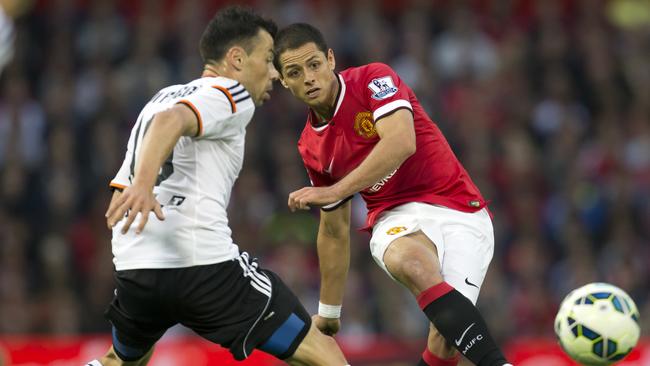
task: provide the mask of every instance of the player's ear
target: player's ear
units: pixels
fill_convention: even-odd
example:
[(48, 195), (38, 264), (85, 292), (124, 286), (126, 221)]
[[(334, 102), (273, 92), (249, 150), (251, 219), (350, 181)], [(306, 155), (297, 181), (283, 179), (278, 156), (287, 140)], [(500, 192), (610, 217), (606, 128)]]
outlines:
[(335, 59), (334, 52), (331, 48), (329, 48), (327, 54), (327, 60), (330, 70), (334, 71), (336, 63)]
[(225, 58), (228, 64), (238, 71), (241, 71), (243, 66), (244, 61), (247, 54), (243, 48), (238, 46), (232, 46), (227, 52)]

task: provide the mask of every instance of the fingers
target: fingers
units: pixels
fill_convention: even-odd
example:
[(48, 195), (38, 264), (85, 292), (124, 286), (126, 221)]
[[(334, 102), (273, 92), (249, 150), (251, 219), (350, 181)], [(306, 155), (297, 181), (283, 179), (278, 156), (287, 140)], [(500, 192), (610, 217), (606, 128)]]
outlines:
[(148, 220), (149, 215), (148, 214), (149, 210), (142, 210), (141, 213), (142, 213), (141, 217), (140, 222), (136, 229), (136, 234), (140, 234), (144, 228)]
[(333, 336), (337, 334), (340, 328), (340, 319), (331, 319), (323, 318), (318, 315), (314, 315), (312, 318), (314, 324), (320, 331), (322, 333), (329, 336)]
[(162, 221), (163, 220), (165, 220), (165, 217), (162, 211), (162, 208), (159, 202), (155, 201), (154, 212), (157, 218)]
[(309, 210), (310, 208), (309, 204), (311, 203), (311, 187), (306, 187), (296, 191), (292, 192), (289, 196), (288, 203), (289, 208), (293, 213), (298, 209), (305, 210)]
[[(105, 215), (107, 221), (107, 225), (110, 230), (114, 226), (116, 222), (114, 219), (116, 209), (122, 205), (126, 199), (126, 195), (114, 195), (110, 202), (109, 207)], [(119, 216), (121, 218), (123, 214)]]
[(153, 211), (158, 219), (162, 221), (165, 219), (160, 203), (153, 197), (150, 198), (153, 200), (153, 207), (149, 207), (149, 205), (143, 205), (143, 207), (140, 211), (141, 215), (140, 223), (136, 229), (136, 234), (140, 234), (143, 230), (145, 226), (148, 221), (150, 211)]
[(135, 230), (136, 234), (140, 234), (148, 222), (149, 214), (152, 210), (160, 221), (165, 220), (162, 207), (151, 191), (132, 186), (125, 189), (120, 195), (114, 194), (106, 214), (108, 228), (111, 229), (127, 215), (123, 225), (120, 230), (122, 234), (126, 234), (133, 223), (140, 213), (141, 218)]
[(129, 201), (125, 195), (124, 199), (120, 199), (118, 203), (120, 205), (113, 208), (111, 214), (108, 218), (108, 225), (112, 228), (124, 217), (128, 210), (131, 205)]
[[(137, 216), (141, 209), (140, 210), (139, 204), (137, 208), (135, 206), (131, 208), (124, 224), (121, 231), (122, 234), (126, 234), (131, 225)], [(122, 212), (126, 213), (126, 209)]]

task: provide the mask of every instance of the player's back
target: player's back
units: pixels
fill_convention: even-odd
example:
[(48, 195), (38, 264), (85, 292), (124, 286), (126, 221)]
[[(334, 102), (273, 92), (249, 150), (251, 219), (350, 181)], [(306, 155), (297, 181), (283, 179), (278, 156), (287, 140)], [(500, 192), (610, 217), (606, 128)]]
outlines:
[(133, 182), (143, 140), (157, 113), (182, 103), (196, 114), (198, 135), (192, 137), (182, 136), (160, 170), (154, 189), (157, 200), (163, 207), (165, 221), (159, 221), (152, 212), (143, 233), (137, 235), (131, 230), (126, 234), (120, 234), (121, 224), (116, 225), (113, 231), (113, 247), (114, 261), (117, 270), (144, 268), (173, 268), (216, 263), (232, 259), (238, 254), (238, 248), (232, 241), (226, 213), (232, 187), (243, 165), (245, 130), (254, 113), (254, 104), (244, 87), (234, 80), (220, 77), (214, 78), (208, 77), (198, 79), (183, 85), (174, 85), (163, 89), (154, 96), (142, 110), (131, 132), (124, 161), (111, 186), (123, 189)]

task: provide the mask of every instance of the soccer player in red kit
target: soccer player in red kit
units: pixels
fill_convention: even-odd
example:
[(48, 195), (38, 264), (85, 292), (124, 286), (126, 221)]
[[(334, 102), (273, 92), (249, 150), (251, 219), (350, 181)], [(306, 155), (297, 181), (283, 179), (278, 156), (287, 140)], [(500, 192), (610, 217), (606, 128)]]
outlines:
[(484, 320), (474, 305), (493, 254), (494, 241), (492, 223), (483, 197), (455, 156), (439, 129), (423, 110), (413, 92), (388, 65), (376, 63), (348, 69), (336, 74), (334, 52), (327, 47), (322, 35), (314, 26), (299, 23), (281, 30), (275, 39), (276, 63), (282, 84), (310, 107), (306, 125), (297, 145), (313, 186), (290, 193), (288, 204), (291, 210), (321, 206), (321, 216), (317, 242), (321, 274), (319, 313), (315, 323), (325, 334), (335, 334), (340, 326), (339, 318), (349, 262), (350, 197), (360, 192), (368, 207), (367, 229), (372, 231), (370, 247), (374, 259), (389, 275), (411, 291), (431, 323), (428, 344), (418, 365), (457, 365), (459, 358), (458, 351), (478, 366), (498, 366), (509, 365), (490, 335)]

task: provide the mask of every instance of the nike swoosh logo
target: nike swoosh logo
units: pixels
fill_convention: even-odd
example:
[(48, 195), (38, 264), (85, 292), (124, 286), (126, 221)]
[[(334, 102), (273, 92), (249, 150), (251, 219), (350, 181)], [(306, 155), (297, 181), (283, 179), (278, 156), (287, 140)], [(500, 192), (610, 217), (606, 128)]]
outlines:
[(468, 326), (462, 334), (460, 338), (456, 340), (455, 341), (456, 346), (460, 346), (464, 337), (469, 330), (469, 329), (475, 325), (475, 323), (472, 323), (472, 324)]
[(465, 283), (470, 286), (472, 286), (478, 289), (478, 286), (470, 282), (469, 281), (467, 277), (465, 280)]
[(332, 157), (332, 160), (331, 160), (329, 165), (327, 169), (324, 170), (324, 172), (331, 175), (333, 164), (334, 159)]

